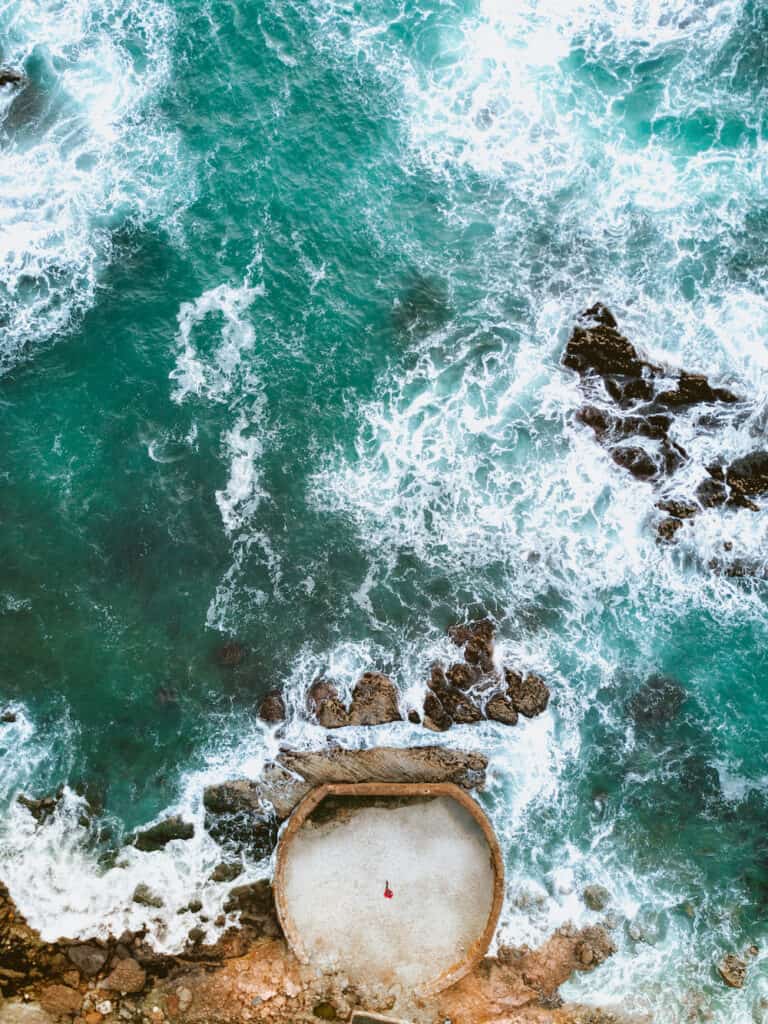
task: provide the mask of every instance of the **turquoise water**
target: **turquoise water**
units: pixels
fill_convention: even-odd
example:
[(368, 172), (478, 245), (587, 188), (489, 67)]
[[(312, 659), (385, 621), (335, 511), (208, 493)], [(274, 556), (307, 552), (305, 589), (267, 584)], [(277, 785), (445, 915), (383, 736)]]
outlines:
[[(496, 617), (500, 660), (542, 671), (554, 691), (550, 713), (517, 729), (457, 727), (446, 741), (487, 751), (494, 767), (486, 802), (508, 852), (511, 878), (500, 938), (535, 942), (562, 920), (595, 921), (577, 893), (598, 880), (614, 894), (619, 952), (611, 963), (565, 988), (569, 998), (655, 1012), (658, 1020), (765, 1021), (766, 960), (753, 962), (744, 992), (726, 991), (712, 967), (725, 952), (768, 941), (767, 695), (766, 512), (709, 510), (671, 548), (656, 545), (652, 488), (625, 475), (573, 418), (582, 396), (559, 359), (576, 313), (600, 298), (612, 308), (630, 339), (655, 360), (705, 373), (747, 399), (713, 428), (681, 412), (673, 435), (692, 455), (677, 486), (689, 495), (708, 461), (764, 446), (768, 389), (766, 122), (768, 7), (748, 2), (364, 2), (265, 0), (248, 4), (109, 0), (17, 0), (0, 13), (3, 61), (28, 70), (28, 90), (1, 95), (3, 161), (0, 209), (1, 650), (0, 700), (18, 716), (0, 728), (0, 873), (29, 917), (53, 936), (147, 924), (158, 947), (176, 949), (195, 920), (176, 912), (199, 887), (211, 922), (227, 888), (203, 883), (222, 854), (199, 827), (194, 841), (151, 855), (119, 850), (132, 828), (177, 809), (201, 823), (200, 792), (210, 779), (256, 773), (276, 744), (325, 742), (303, 713), (302, 688), (322, 670), (348, 688), (367, 667), (391, 672), (408, 703), (419, 704), (432, 659), (452, 656), (445, 626), (470, 614)], [(680, 712), (667, 723), (634, 724), (627, 700), (652, 673), (671, 675), (686, 692)], [(14, 795), (49, 791), (70, 786), (56, 821), (38, 830)], [(274, 685), (284, 689), (292, 713), (281, 737), (255, 720), (259, 698)], [(339, 735), (345, 744), (428, 742), (429, 734), (407, 724)], [(166, 910), (146, 923), (129, 897), (138, 880), (151, 880), (166, 893)], [(711, 571), (727, 540), (754, 574), (738, 579)], [(219, 668), (213, 653), (229, 637), (249, 648), (236, 670)], [(101, 809), (90, 829), (78, 825), (80, 792)]]

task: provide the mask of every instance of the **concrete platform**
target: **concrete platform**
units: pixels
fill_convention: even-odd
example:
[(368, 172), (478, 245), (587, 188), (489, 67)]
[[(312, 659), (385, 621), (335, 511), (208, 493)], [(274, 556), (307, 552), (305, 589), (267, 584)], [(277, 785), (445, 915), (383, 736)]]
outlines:
[[(327, 785), (309, 794), (293, 814), (279, 842), (275, 885), (277, 907), (286, 937), (299, 958), (323, 969), (343, 970), (354, 983), (398, 987), (426, 995), (454, 983), (482, 957), (493, 935), (503, 895), (503, 865), (497, 841), (483, 811), (467, 793), (450, 784), (370, 784)], [(387, 881), (393, 897), (384, 897)]]

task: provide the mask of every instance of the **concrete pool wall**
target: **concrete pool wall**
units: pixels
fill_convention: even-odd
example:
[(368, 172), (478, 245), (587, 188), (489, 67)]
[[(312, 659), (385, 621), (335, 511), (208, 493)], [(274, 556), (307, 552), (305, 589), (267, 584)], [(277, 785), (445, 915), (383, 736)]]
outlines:
[[(322, 969), (343, 970), (358, 984), (366, 982), (410, 990), (419, 995), (431, 995), (455, 983), (483, 957), (493, 936), (503, 901), (504, 871), (499, 843), (482, 809), (467, 793), (450, 783), (424, 784), (361, 783), (324, 785), (308, 793), (286, 824), (278, 845), (274, 885), (278, 913), (286, 938), (298, 959)], [(392, 894), (389, 899), (383, 890), (388, 882)]]

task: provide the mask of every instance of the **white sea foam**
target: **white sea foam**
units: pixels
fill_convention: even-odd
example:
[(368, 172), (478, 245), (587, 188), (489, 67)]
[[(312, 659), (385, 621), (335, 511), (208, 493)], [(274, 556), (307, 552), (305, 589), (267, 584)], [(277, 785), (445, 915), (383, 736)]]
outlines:
[[(30, 2), (17, 0), (4, 8), (1, 19), (5, 41), (4, 63), (29, 69), (31, 80), (23, 92), (4, 96), (4, 117), (0, 131), (5, 137), (0, 208), (0, 300), (8, 323), (0, 355), (0, 371), (12, 365), (22, 353), (64, 329), (94, 301), (100, 273), (110, 259), (113, 230), (129, 221), (140, 223), (147, 217), (170, 214), (190, 197), (191, 185), (184, 175), (177, 137), (153, 114), (153, 106), (170, 74), (170, 50), (176, 25), (170, 8), (162, 2), (113, 4), (92, 0)], [(142, 38), (141, 53), (134, 53), (137, 38)]]

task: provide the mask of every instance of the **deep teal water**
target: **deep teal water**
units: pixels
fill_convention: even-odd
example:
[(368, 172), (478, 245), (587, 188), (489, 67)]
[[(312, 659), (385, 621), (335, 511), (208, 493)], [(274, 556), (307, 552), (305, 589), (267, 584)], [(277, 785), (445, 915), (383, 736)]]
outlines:
[[(0, 15), (4, 61), (25, 66), (32, 83), (20, 99), (2, 99), (0, 470), (0, 697), (18, 721), (0, 726), (1, 872), (31, 918), (54, 933), (126, 924), (134, 882), (154, 872), (173, 895), (155, 941), (172, 947), (191, 923), (174, 915), (218, 858), (210, 839), (159, 855), (113, 855), (131, 829), (175, 807), (198, 817), (200, 788), (213, 775), (251, 773), (277, 739), (254, 720), (261, 695), (278, 685), (291, 703), (290, 743), (324, 742), (300, 710), (302, 687), (322, 670), (348, 687), (365, 667), (392, 672), (408, 701), (418, 702), (432, 658), (451, 656), (444, 628), (464, 615), (491, 614), (499, 621), (500, 658), (541, 670), (554, 689), (551, 714), (517, 729), (456, 730), (449, 742), (486, 749), (495, 768), (487, 802), (509, 854), (510, 886), (503, 938), (531, 942), (564, 919), (593, 920), (577, 896), (582, 884), (601, 880), (615, 893), (619, 953), (612, 964), (572, 985), (569, 996), (656, 1012), (659, 1020), (765, 1020), (768, 979), (759, 958), (743, 993), (725, 991), (712, 966), (724, 952), (764, 943), (768, 871), (765, 512), (711, 510), (671, 549), (656, 545), (651, 487), (628, 478), (574, 422), (580, 392), (559, 358), (576, 312), (601, 298), (643, 352), (723, 381), (747, 400), (714, 429), (683, 413), (674, 429), (692, 457), (681, 485), (693, 485), (707, 460), (764, 446), (768, 387), (765, 182), (768, 8), (757, 3), (533, 4), (296, 0), (60, 4), (22, 0)], [(40, 794), (63, 784), (86, 790), (102, 809), (98, 826), (84, 832), (67, 813), (38, 831), (13, 801), (19, 789)], [(671, 675), (686, 691), (679, 715), (659, 725), (633, 724), (627, 700), (651, 673)], [(711, 570), (727, 539), (753, 573), (738, 580)], [(247, 645), (249, 656), (237, 670), (219, 668), (213, 654), (227, 637)], [(425, 735), (405, 723), (378, 739), (406, 744)], [(207, 886), (211, 909), (224, 894)]]

